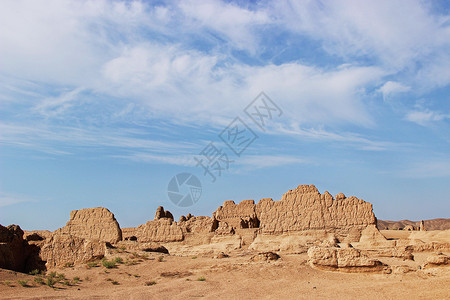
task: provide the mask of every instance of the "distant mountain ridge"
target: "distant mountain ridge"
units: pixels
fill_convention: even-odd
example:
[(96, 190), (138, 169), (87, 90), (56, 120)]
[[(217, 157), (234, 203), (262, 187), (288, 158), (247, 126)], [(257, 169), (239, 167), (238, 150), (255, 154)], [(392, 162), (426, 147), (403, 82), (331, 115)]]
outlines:
[[(401, 230), (407, 226), (410, 225), (415, 228), (419, 228), (420, 221), (401, 220), (399, 221), (377, 220), (377, 226), (379, 230)], [(436, 219), (424, 220), (424, 226), (426, 230), (445, 230), (450, 229), (450, 219), (446, 218), (438, 218)]]

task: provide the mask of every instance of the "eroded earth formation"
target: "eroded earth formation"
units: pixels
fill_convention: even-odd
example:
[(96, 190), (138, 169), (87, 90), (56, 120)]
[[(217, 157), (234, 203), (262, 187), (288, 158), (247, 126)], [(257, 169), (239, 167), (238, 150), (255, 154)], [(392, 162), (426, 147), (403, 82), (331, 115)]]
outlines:
[[(121, 228), (114, 216), (108, 209), (100, 207), (72, 211), (69, 220), (65, 226), (53, 232), (45, 231), (23, 232), (18, 225), (0, 226), (0, 267), (23, 272), (38, 268), (43, 269), (68, 265), (81, 264), (108, 256), (110, 250), (117, 247), (139, 251), (153, 251), (182, 256), (197, 255), (211, 255), (226, 257), (238, 253), (253, 253), (252, 261), (267, 261), (279, 259), (284, 254), (307, 253), (311, 267), (325, 270), (349, 272), (411, 272), (416, 270), (407, 265), (398, 265), (386, 262), (385, 258), (393, 258), (403, 261), (414, 261), (413, 252), (425, 253), (428, 257), (425, 264), (421, 265), (418, 269), (448, 265), (449, 259), (446, 254), (450, 251), (449, 238), (433, 239), (433, 235), (421, 231), (410, 233), (414, 237), (404, 240), (388, 239), (377, 229), (377, 221), (371, 204), (355, 197), (347, 197), (341, 193), (334, 197), (329, 193), (320, 194), (314, 185), (301, 185), (284, 194), (281, 200), (261, 199), (257, 204), (252, 200), (244, 200), (237, 204), (233, 201), (227, 201), (214, 212), (211, 217), (186, 215), (175, 221), (173, 215), (160, 206), (156, 211), (154, 219), (134, 228)], [(449, 229), (442, 233), (448, 238)]]

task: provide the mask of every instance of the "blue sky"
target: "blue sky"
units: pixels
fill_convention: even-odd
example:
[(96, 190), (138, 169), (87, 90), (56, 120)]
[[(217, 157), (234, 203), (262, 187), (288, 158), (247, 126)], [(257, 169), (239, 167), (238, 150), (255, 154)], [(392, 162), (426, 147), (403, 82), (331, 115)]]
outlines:
[[(354, 195), (372, 203), (379, 219), (423, 219), (450, 216), (450, 6), (447, 1), (238, 1), (15, 1), (0, 2), (0, 224), (16, 223), (27, 229), (55, 229), (64, 225), (71, 210), (103, 205), (113, 211), (122, 227), (135, 226), (152, 219), (157, 206), (162, 205), (178, 217), (182, 214), (209, 215), (225, 200), (259, 199), (269, 197), (278, 200), (284, 192), (301, 184), (315, 184), (322, 193)], [(167, 186), (172, 176), (188, 171), (202, 180), (202, 198), (193, 206), (181, 209), (168, 200)], [(238, 116), (259, 137), (237, 157), (218, 136)], [(214, 183), (197, 165), (194, 159), (211, 141), (233, 161)], [(263, 130), (254, 124), (243, 110), (263, 90), (282, 111), (282, 116), (274, 116)]]

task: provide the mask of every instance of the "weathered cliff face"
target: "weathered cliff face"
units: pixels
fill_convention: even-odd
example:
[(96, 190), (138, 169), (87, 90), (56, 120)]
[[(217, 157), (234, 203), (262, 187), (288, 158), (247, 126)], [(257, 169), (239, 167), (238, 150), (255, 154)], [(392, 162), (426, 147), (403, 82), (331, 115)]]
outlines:
[(182, 241), (184, 237), (181, 227), (177, 225), (178, 224), (171, 219), (167, 218), (162, 218), (152, 221), (148, 221), (147, 223), (140, 225), (136, 228), (135, 234), (138, 242), (171, 242)]
[(21, 272), (28, 272), (35, 269), (44, 269), (44, 264), (39, 258), (39, 247), (29, 244), (28, 241), (23, 238), (24, 233), (18, 225), (10, 225), (6, 227), (0, 225), (0, 268), (8, 269)]
[(274, 201), (270, 199), (262, 199), (256, 204), (251, 200), (246, 200), (236, 205), (233, 201), (227, 201), (214, 212), (214, 217), (220, 222), (225, 222), (233, 228), (260, 228), (260, 233), (267, 234), (279, 234), (311, 230), (324, 230), (335, 233), (340, 240), (351, 236), (350, 241), (358, 241), (362, 230), (369, 225), (377, 223), (371, 204), (355, 197), (346, 197), (340, 193), (334, 198), (327, 192), (321, 195), (314, 185), (302, 185), (285, 193), (280, 201)]
[(75, 264), (85, 263), (97, 259), (104, 257), (106, 250), (106, 243), (98, 240), (88, 240), (68, 234), (55, 234), (48, 239), (42, 247), (40, 255), (42, 260), (46, 261), (46, 266), (51, 268), (56, 266), (61, 267), (68, 263)]
[(256, 206), (253, 200), (244, 200), (236, 205), (234, 201), (225, 201), (223, 205), (218, 208), (213, 214), (214, 218), (220, 222), (225, 222), (230, 226), (234, 228), (255, 228), (259, 227), (259, 223), (256, 211)]
[(97, 207), (95, 208), (90, 208), (72, 211), (70, 214), (70, 219), (64, 227), (57, 230), (54, 234), (68, 234), (88, 240), (97, 240), (103, 242), (115, 243), (122, 240), (122, 232), (118, 223), (113, 214), (108, 209), (101, 207)]
[(371, 204), (355, 197), (345, 197), (342, 193), (337, 195), (335, 199), (326, 191), (322, 196), (314, 185), (309, 186), (303, 185), (295, 189), (285, 193), (280, 201), (276, 201), (264, 200), (259, 202), (256, 208), (257, 214), (261, 224), (260, 228), (262, 233), (266, 233), (277, 234), (286, 232), (310, 230), (313, 229), (322, 229), (342, 231), (348, 231), (352, 228), (358, 227), (362, 230), (368, 225), (377, 223)]

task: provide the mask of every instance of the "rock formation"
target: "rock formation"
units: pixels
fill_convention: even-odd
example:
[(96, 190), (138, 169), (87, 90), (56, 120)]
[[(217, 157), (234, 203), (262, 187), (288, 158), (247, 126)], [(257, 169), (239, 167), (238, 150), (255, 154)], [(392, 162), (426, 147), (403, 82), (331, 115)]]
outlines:
[(164, 208), (161, 206), (159, 206), (156, 211), (154, 220), (157, 220), (163, 218), (174, 219), (172, 214), (168, 211), (164, 211)]
[(38, 255), (39, 253), (39, 248), (33, 245), (30, 245), (27, 240), (23, 240), (24, 233), (18, 225), (10, 225), (7, 227), (0, 225), (0, 268), (3, 268), (23, 272), (28, 272), (35, 269), (43, 269), (43, 264)]
[(419, 230), (421, 231), (425, 231), (425, 227), (424, 222), (423, 220), (420, 221)]
[[(414, 231), (401, 233), (408, 236), (407, 240), (388, 239), (378, 230), (371, 204), (355, 197), (347, 197), (341, 193), (333, 197), (328, 191), (321, 195), (314, 185), (301, 185), (283, 195), (281, 200), (275, 201), (269, 198), (261, 199), (257, 204), (252, 200), (244, 200), (237, 204), (233, 201), (227, 201), (214, 212), (212, 217), (187, 215), (181, 216), (177, 223), (172, 214), (161, 206), (157, 208), (154, 219), (134, 228), (121, 228), (113, 215), (108, 209), (100, 207), (72, 211), (67, 225), (52, 233), (47, 231), (39, 231), (27, 232), (25, 241), (24, 233), (18, 226), (12, 225), (7, 228), (0, 226), (0, 267), (16, 270), (30, 270), (31, 266), (38, 266), (36, 258), (38, 253), (48, 267), (60, 267), (68, 264), (79, 264), (107, 256), (110, 251), (111, 245), (133, 251), (156, 252), (179, 255), (196, 255), (228, 253), (253, 251), (260, 254), (252, 256), (251, 261), (267, 261), (279, 258), (277, 253), (308, 253), (310, 264), (316, 268), (336, 271), (355, 272), (407, 272), (412, 271), (400, 264), (390, 269), (379, 260), (384, 262), (386, 258), (412, 262), (414, 258), (413, 252), (446, 252), (450, 247), (448, 240), (450, 232), (429, 232)], [(443, 254), (430, 256), (425, 266), (432, 267), (448, 264), (449, 258)], [(402, 224), (403, 227), (424, 228), (423, 222), (416, 225)], [(384, 234), (392, 234), (397, 232), (391, 231)]]
[(442, 253), (437, 253), (439, 254), (433, 254), (427, 257), (426, 263), (424, 264), (424, 268), (428, 268), (432, 267), (443, 266), (448, 265), (450, 262), (450, 257)]
[(227, 201), (214, 212), (214, 216), (220, 223), (225, 222), (233, 228), (259, 228), (262, 234), (279, 234), (312, 230), (324, 230), (335, 233), (339, 240), (351, 237), (350, 241), (358, 241), (361, 233), (367, 226), (376, 224), (376, 219), (371, 204), (355, 197), (346, 197), (341, 193), (334, 198), (326, 191), (322, 196), (314, 185), (302, 185), (285, 193), (280, 201), (274, 201), (270, 199), (262, 199), (256, 204), (251, 200), (245, 200), (237, 205), (232, 201)]
[(357, 249), (351, 248), (340, 249), (342, 248), (335, 248), (311, 247), (308, 251), (309, 261), (312, 266), (319, 269), (349, 272), (388, 272), (388, 268), (378, 260), (370, 258)]
[(259, 221), (256, 212), (256, 206), (253, 200), (243, 200), (237, 205), (232, 201), (225, 201), (223, 205), (218, 208), (213, 214), (215, 219), (216, 219), (220, 222), (224, 222), (233, 228), (255, 228), (259, 227)]
[(106, 251), (106, 243), (96, 240), (88, 240), (67, 234), (55, 234), (41, 247), (41, 258), (45, 261), (47, 267), (63, 266), (67, 264), (74, 264), (85, 263), (97, 259), (103, 258)]
[(108, 209), (101, 207), (97, 207), (95, 208), (90, 208), (72, 211), (70, 214), (70, 218), (66, 225), (58, 230), (56, 234), (67, 234), (89, 240), (96, 240), (104, 242), (115, 243), (122, 240), (122, 232), (118, 223), (113, 214)]
[(182, 241), (184, 237), (183, 233), (181, 229), (173, 219), (166, 218), (163, 218), (152, 221), (149, 221), (146, 223), (137, 227), (135, 231), (135, 235), (138, 242), (171, 242)]
[(254, 255), (250, 259), (250, 260), (255, 262), (262, 261), (272, 261), (277, 260), (281, 257), (276, 253), (272, 252), (265, 252)]

